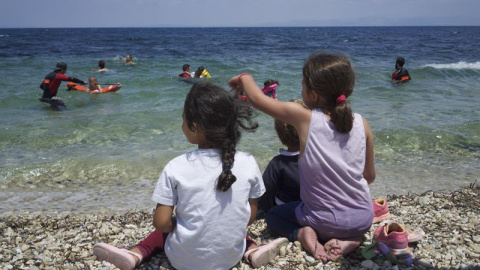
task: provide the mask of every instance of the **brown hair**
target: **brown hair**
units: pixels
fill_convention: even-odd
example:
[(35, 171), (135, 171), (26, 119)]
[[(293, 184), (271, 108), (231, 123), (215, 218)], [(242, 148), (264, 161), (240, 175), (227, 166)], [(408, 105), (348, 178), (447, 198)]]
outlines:
[(264, 86), (267, 87), (274, 84), (280, 85), (278, 81), (277, 80), (269, 79), (264, 82)]
[(350, 132), (353, 126), (353, 113), (348, 100), (337, 102), (337, 98), (343, 95), (347, 98), (351, 95), (354, 89), (355, 79), (355, 74), (353, 69), (347, 56), (320, 51), (312, 54), (307, 60), (303, 68), (303, 78), (307, 91), (315, 91), (321, 97), (318, 104), (323, 111), (330, 114), (331, 121), (333, 122), (337, 130), (342, 133), (346, 133)]
[(400, 66), (401, 67), (403, 67), (405, 63), (405, 59), (402, 57), (398, 57), (396, 60), (396, 64)]
[[(282, 143), (283, 145), (291, 147), (298, 147), (300, 144), (298, 134), (295, 128), (291, 125), (280, 120), (276, 119), (275, 118), (274, 126), (278, 137)], [(294, 102), (300, 104), (306, 108), (307, 108), (305, 104), (300, 100), (294, 99), (293, 99), (289, 101)]]

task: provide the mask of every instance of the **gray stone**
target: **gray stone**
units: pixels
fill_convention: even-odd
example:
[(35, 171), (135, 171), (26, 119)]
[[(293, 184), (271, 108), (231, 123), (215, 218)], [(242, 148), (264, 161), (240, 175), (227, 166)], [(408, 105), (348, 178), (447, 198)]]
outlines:
[(371, 260), (366, 260), (362, 262), (361, 265), (363, 267), (367, 269), (372, 269), (374, 266), (374, 262)]

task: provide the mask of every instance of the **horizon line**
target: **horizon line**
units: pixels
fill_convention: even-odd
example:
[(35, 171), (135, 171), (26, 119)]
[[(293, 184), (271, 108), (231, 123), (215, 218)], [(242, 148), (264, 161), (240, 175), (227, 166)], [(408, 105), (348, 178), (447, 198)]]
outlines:
[(349, 27), (353, 28), (364, 27), (391, 27), (395, 28), (404, 27), (479, 27), (480, 25), (355, 25), (357, 26), (349, 25), (312, 25), (284, 26), (278, 25), (280, 26), (66, 26), (37, 26), (19, 27), (9, 26), (5, 27), (0, 25), (0, 29), (60, 29), (70, 29), (75, 28), (79, 29), (90, 28), (309, 28), (307, 27), (316, 28), (322, 28)]

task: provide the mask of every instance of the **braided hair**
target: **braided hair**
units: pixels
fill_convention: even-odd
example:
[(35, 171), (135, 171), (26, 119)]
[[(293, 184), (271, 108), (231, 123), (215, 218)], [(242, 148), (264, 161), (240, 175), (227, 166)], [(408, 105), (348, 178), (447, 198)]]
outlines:
[(240, 128), (250, 132), (256, 131), (258, 123), (252, 121), (252, 108), (246, 104), (234, 98), (231, 94), (220, 87), (211, 83), (205, 82), (197, 82), (191, 89), (186, 98), (184, 106), (184, 115), (188, 126), (192, 131), (194, 124), (204, 133), (206, 140), (210, 143), (212, 148), (217, 148), (221, 150), (222, 171), (218, 178), (216, 188), (223, 192), (227, 191), (236, 180), (231, 170), (233, 165), (236, 151), (236, 146), (240, 139), (241, 135)]

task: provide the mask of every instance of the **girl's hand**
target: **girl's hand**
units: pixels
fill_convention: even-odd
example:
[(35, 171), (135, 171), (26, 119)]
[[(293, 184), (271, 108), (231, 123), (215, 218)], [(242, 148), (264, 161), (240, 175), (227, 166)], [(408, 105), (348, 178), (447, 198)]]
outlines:
[(244, 95), (244, 88), (242, 82), (242, 77), (245, 76), (251, 76), (251, 75), (247, 73), (243, 73), (241, 74), (233, 77), (229, 80), (229, 84), (232, 88), (232, 90), (234, 90), (240, 95)]
[(239, 75), (231, 78), (228, 83), (232, 89), (232, 91), (236, 91), (238, 95), (242, 95), (244, 91), (240, 81), (239, 80), (239, 79), (241, 75)]

